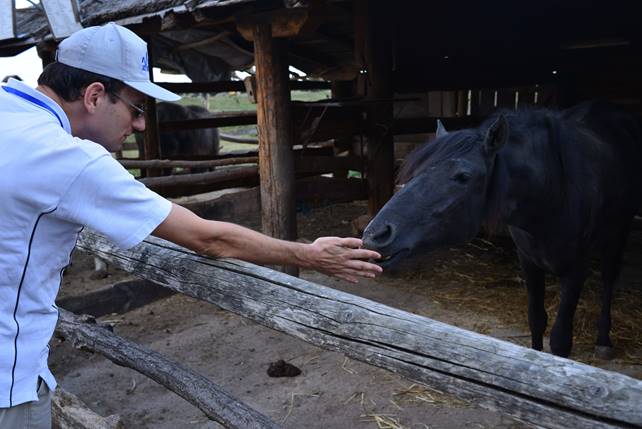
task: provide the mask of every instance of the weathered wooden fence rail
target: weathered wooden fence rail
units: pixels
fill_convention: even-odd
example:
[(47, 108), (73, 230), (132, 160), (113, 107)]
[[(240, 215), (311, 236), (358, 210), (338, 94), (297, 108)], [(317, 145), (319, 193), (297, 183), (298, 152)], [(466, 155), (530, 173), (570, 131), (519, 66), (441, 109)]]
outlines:
[(225, 428), (246, 429), (275, 429), (279, 427), (263, 415), (239, 402), (208, 379), (168, 360), (160, 354), (119, 336), (98, 325), (85, 323), (79, 318), (61, 308), (56, 334), (72, 342), (75, 347), (89, 349), (100, 353), (121, 366), (132, 368), (145, 375), (174, 392), (199, 408), (211, 419), (221, 423)]
[(642, 427), (642, 381), (619, 374), (518, 346), (507, 342), (461, 329), (254, 265), (235, 260), (217, 260), (201, 257), (169, 243), (152, 237), (130, 251), (119, 250), (101, 236), (84, 231), (77, 244), (81, 249), (92, 252), (125, 270), (190, 296), (210, 302), (262, 324), (325, 348), (342, 352), (351, 357), (401, 374), (413, 380), (455, 395), (489, 409), (498, 410), (539, 427), (556, 428), (580, 427), (585, 428)]

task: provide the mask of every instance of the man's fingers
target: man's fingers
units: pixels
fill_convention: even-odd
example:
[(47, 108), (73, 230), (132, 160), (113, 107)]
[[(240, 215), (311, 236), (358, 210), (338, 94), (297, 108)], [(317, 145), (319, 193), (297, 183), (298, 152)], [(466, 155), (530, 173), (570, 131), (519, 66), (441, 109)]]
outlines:
[(341, 238), (340, 241), (340, 245), (344, 247), (345, 247), (356, 248), (354, 249), (360, 248), (363, 244), (362, 240), (357, 238), (351, 237), (347, 237), (345, 238)]
[(350, 257), (354, 259), (381, 259), (381, 255), (378, 252), (366, 249), (354, 249), (350, 251)]
[(369, 262), (358, 260), (351, 260), (346, 265), (347, 269), (354, 270), (361, 273), (369, 273), (378, 274), (382, 272), (383, 268), (378, 265)]

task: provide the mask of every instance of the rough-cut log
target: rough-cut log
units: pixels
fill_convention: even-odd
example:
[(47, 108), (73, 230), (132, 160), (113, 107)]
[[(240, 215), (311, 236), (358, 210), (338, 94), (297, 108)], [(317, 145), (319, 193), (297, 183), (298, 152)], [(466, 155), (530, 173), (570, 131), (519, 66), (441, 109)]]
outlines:
[(117, 313), (121, 314), (134, 309), (145, 305), (153, 301), (170, 296), (173, 292), (154, 283), (141, 279), (135, 279), (117, 283), (83, 295), (69, 297), (61, 299), (56, 302), (58, 306), (77, 314), (87, 314), (97, 317), (113, 313)]
[[(224, 166), (244, 164), (256, 164), (258, 161), (258, 157), (242, 157), (240, 158), (233, 158), (204, 161), (178, 160), (133, 160), (119, 159), (119, 161), (126, 169), (155, 168), (212, 168)], [(356, 157), (309, 156), (297, 156), (295, 160), (295, 165), (297, 173), (326, 173), (338, 168), (357, 170), (361, 169), (362, 163), (360, 159)]]
[(152, 237), (129, 251), (118, 250), (105, 239), (84, 231), (77, 242), (81, 249), (91, 251), (120, 268), (193, 297), (207, 301), (272, 328), (282, 331), (319, 346), (344, 353), (354, 358), (394, 371), (419, 382), (453, 394), (487, 408), (497, 410), (540, 427), (555, 428), (581, 427), (585, 428), (642, 427), (642, 382), (626, 376), (526, 348), (458, 328), (237, 260), (217, 260), (201, 257), (164, 241)]
[(257, 124), (257, 119), (256, 112), (250, 111), (241, 111), (237, 112), (222, 112), (212, 113), (207, 117), (195, 119), (181, 120), (166, 121), (159, 124), (159, 130), (162, 132), (187, 130), (205, 128), (212, 128), (232, 126)]
[[(155, 159), (159, 158), (160, 150), (160, 144), (159, 127), (156, 100), (148, 96), (145, 102), (145, 123), (144, 138), (143, 142), (145, 159)], [(151, 168), (141, 172), (148, 177), (156, 177), (161, 175), (161, 169)], [(149, 64), (154, 64), (152, 45), (152, 41), (149, 37), (147, 40), (148, 46), (148, 56)], [(149, 67), (149, 78), (153, 82), (153, 68)]]
[[(262, 228), (265, 234), (280, 239), (293, 240), (297, 237), (295, 198), (295, 167), (292, 147), (294, 143), (291, 119), (290, 96), (288, 85), (288, 68), (286, 46), (282, 40), (273, 39), (271, 23), (259, 22), (252, 25), (253, 31), (257, 89), (257, 112), (259, 143), (259, 157)], [(294, 275), (298, 274), (298, 268), (291, 266), (284, 266), (279, 269)]]
[[(393, 195), (394, 183), (394, 147), (392, 130), (393, 114), (393, 105), (392, 101), (372, 103), (367, 110), (367, 167), (366, 171), (368, 187), (368, 213), (374, 216)], [(388, 17), (389, 11), (384, 3), (361, 0), (354, 3), (358, 13), (365, 14), (365, 36), (364, 57), (368, 74), (367, 83), (367, 98), (373, 100), (392, 100), (394, 93), (392, 74), (393, 68), (393, 30)]]
[(253, 213), (258, 213), (260, 209), (260, 196), (258, 187), (251, 188), (237, 188), (227, 189), (172, 199), (173, 202), (189, 209), (203, 218), (221, 221), (237, 221), (241, 217)]
[(52, 426), (56, 429), (125, 429), (119, 415), (111, 415), (107, 417), (102, 417), (90, 409), (76, 396), (58, 386), (52, 396), (51, 406), (52, 412)]
[[(212, 82), (173, 83), (157, 83), (162, 87), (176, 93), (196, 93), (200, 92), (211, 93), (230, 92), (228, 91), (245, 92), (245, 86), (243, 81), (214, 81)], [(289, 86), (291, 90), (321, 90), (330, 89), (330, 82), (325, 81), (297, 80), (289, 80)]]
[(218, 422), (227, 428), (247, 429), (252, 428), (274, 428), (278, 427), (265, 416), (239, 402), (208, 379), (166, 359), (160, 354), (119, 336), (100, 326), (87, 323), (65, 310), (61, 309), (56, 334), (73, 343), (75, 347), (94, 351), (100, 353), (117, 364), (131, 368), (147, 376), (182, 397), (205, 413), (209, 418)]
[(256, 164), (258, 161), (258, 157), (240, 157), (238, 158), (232, 158), (203, 161), (179, 160), (141, 160), (119, 159), (119, 161), (126, 169), (149, 168), (211, 168), (223, 166), (243, 164)]
[(223, 141), (234, 142), (232, 143), (251, 144), (258, 144), (258, 138), (253, 137), (239, 136), (221, 133), (219, 133), (219, 139)]
[(237, 17), (236, 21), (238, 30), (245, 39), (249, 41), (255, 41), (257, 36), (254, 30), (257, 22), (269, 25), (271, 29), (271, 37), (279, 38), (300, 36), (312, 34), (316, 30), (327, 13), (314, 5), (314, 7), (301, 7), (281, 9), (276, 11), (256, 12), (250, 15), (242, 16)]
[(159, 187), (171, 185), (196, 184), (210, 184), (256, 176), (258, 173), (258, 167), (253, 166), (249, 167), (239, 167), (222, 169), (212, 172), (189, 174), (158, 177), (152, 177), (140, 179), (141, 182), (151, 189), (155, 189)]

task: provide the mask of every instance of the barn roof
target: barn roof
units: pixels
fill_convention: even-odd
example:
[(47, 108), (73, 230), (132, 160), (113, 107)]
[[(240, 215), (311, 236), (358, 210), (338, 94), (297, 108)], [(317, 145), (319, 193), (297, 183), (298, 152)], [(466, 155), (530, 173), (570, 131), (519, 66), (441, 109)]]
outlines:
[[(394, 30), (394, 58), (395, 88), (399, 93), (419, 90), (507, 86), (524, 84), (584, 80), (591, 82), (622, 81), (636, 84), (642, 69), (642, 34), (639, 30), (636, 7), (627, 4), (615, 5), (605, 2), (570, 1), (566, 2), (544, 1), (533, 4), (503, 0), (495, 2), (458, 2), (398, 0), (386, 2), (387, 22)], [(355, 53), (361, 37), (355, 14), (355, 3), (369, 3), (361, 0), (80, 0), (80, 17), (83, 27), (113, 21), (127, 26), (152, 41), (152, 62), (167, 71), (184, 72), (195, 81), (226, 80), (232, 71), (245, 69), (253, 64), (253, 43), (244, 39), (237, 26), (239, 17), (270, 11), (321, 6), (314, 17), (319, 21), (314, 30), (288, 40), (289, 63), (310, 75), (332, 80), (352, 80), (360, 73), (363, 62)], [(43, 11), (35, 8), (18, 11), (16, 22), (18, 37), (0, 42), (0, 56), (14, 55), (35, 44), (52, 39)]]
[[(212, 36), (212, 31), (207, 29), (188, 31), (174, 31), (170, 30), (150, 37), (155, 38), (153, 45), (157, 64), (168, 70), (188, 74), (196, 81), (210, 81), (228, 78), (231, 71), (245, 68), (252, 64), (253, 57), (251, 51), (244, 52), (221, 43), (193, 49), (180, 49), (181, 45), (194, 43)], [(80, 21), (84, 27), (101, 24), (112, 21), (131, 27), (154, 21), (161, 22), (173, 16), (189, 15), (205, 9), (220, 9), (221, 13), (228, 16), (236, 11), (240, 5), (254, 0), (210, 0), (194, 1), (174, 0), (116, 0), (107, 2), (100, 0), (80, 0), (79, 11)], [(16, 10), (16, 38), (0, 41), (0, 55), (11, 56), (41, 42), (54, 40), (44, 9), (40, 6)]]

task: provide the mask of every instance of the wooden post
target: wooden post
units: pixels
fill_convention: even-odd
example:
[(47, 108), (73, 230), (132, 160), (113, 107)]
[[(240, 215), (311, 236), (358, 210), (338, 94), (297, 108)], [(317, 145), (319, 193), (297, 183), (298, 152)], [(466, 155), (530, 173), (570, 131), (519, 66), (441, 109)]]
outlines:
[[(288, 240), (296, 240), (295, 182), (293, 146), (293, 132), (291, 122), (290, 99), (288, 69), (283, 41), (273, 38), (271, 24), (267, 22), (256, 22), (253, 28), (257, 91), (257, 114), (259, 145), (259, 161), (261, 200), (262, 228), (264, 233), (276, 238)], [(299, 270), (295, 267), (282, 267), (281, 271), (297, 276)]]
[(367, 177), (369, 197), (368, 206), (368, 211), (370, 215), (376, 214), (392, 195), (394, 186), (394, 150), (392, 130), (393, 112), (392, 100), (393, 96), (392, 75), (392, 29), (390, 21), (386, 19), (385, 4), (378, 2), (368, 2), (364, 0), (358, 0), (355, 5), (357, 9), (355, 15), (357, 20), (366, 20), (363, 24), (355, 25), (355, 28), (365, 26), (365, 36), (363, 57), (365, 61), (367, 73), (366, 91), (368, 100), (379, 100), (368, 107), (367, 156)]
[[(332, 81), (331, 92), (332, 99), (337, 100), (348, 99), (354, 96), (355, 81)], [(342, 137), (334, 139), (334, 154), (337, 155), (347, 150), (349, 155), (355, 155), (353, 148), (354, 137), (350, 136), (348, 137)], [(348, 176), (349, 170), (341, 169), (333, 171), (333, 177), (338, 178), (347, 178)]]
[[(156, 99), (147, 96), (145, 109), (146, 113), (145, 118), (145, 123), (146, 125), (144, 135), (144, 154), (143, 158), (148, 160), (153, 159), (158, 159), (160, 155), (159, 128), (158, 123), (156, 105)], [(148, 50), (148, 59), (150, 80), (153, 81), (153, 59), (152, 55), (151, 38), (147, 38)], [(157, 177), (161, 175), (161, 170), (157, 168), (149, 168), (140, 172), (148, 177)]]

